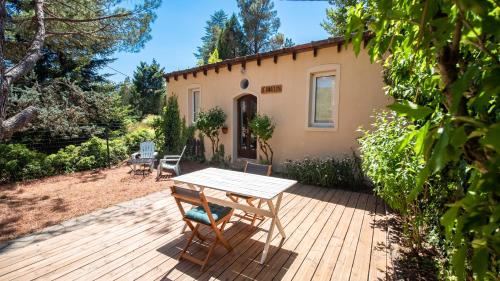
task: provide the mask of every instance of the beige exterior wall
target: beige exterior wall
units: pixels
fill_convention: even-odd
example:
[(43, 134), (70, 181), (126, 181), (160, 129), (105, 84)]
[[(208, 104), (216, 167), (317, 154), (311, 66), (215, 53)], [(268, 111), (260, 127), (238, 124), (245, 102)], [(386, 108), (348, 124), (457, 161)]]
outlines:
[[(251, 94), (257, 97), (257, 112), (271, 116), (277, 125), (270, 143), (274, 151), (274, 164), (280, 164), (287, 159), (302, 159), (306, 156), (324, 157), (334, 155), (350, 154), (352, 148), (356, 149), (358, 145), (356, 140), (361, 134), (356, 130), (361, 126), (366, 128), (370, 126), (374, 110), (385, 107), (390, 101), (383, 93), (382, 68), (379, 64), (371, 64), (368, 54), (363, 50), (357, 58), (351, 48), (338, 51), (336, 46), (318, 49), (316, 58), (311, 51), (298, 53), (295, 61), (290, 55), (280, 56), (276, 65), (271, 58), (262, 60), (259, 67), (256, 61), (246, 62), (246, 71), (242, 71), (241, 64), (233, 65), (231, 72), (225, 67), (220, 67), (218, 75), (212, 68), (205, 77), (200, 71), (195, 78), (190, 73), (185, 80), (181, 74), (176, 82), (172, 77), (167, 87), (168, 95), (177, 94), (181, 113), (187, 120), (191, 120), (188, 109), (188, 93), (190, 88), (201, 88), (201, 109), (205, 110), (215, 106), (221, 107), (227, 114), (227, 123), (229, 130), (227, 134), (221, 134), (221, 141), (225, 147), (226, 155), (230, 154), (233, 160), (236, 158), (236, 98), (246, 94)], [(338, 109), (338, 122), (335, 129), (316, 129), (308, 128), (309, 104), (308, 98), (310, 89), (309, 72), (335, 63), (339, 70), (337, 82), (339, 86)], [(260, 94), (261, 86), (282, 84), (282, 93), (270, 94)], [(240, 81), (245, 78), (249, 80), (249, 87), (245, 90), (240, 89)], [(207, 154), (211, 153), (209, 140), (205, 139)]]

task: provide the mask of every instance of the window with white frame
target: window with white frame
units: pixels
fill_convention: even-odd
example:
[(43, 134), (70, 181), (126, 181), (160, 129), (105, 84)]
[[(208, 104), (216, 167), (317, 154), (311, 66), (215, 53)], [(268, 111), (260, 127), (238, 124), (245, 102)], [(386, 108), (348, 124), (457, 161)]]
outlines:
[(191, 119), (191, 123), (197, 122), (196, 121), (201, 108), (201, 96), (200, 89), (191, 89), (189, 92), (189, 110)]
[(317, 128), (333, 128), (337, 126), (336, 121), (336, 113), (338, 105), (336, 104), (338, 95), (337, 79), (336, 71), (322, 71), (324, 72), (310, 73), (310, 79), (309, 108), (309, 118), (308, 127)]

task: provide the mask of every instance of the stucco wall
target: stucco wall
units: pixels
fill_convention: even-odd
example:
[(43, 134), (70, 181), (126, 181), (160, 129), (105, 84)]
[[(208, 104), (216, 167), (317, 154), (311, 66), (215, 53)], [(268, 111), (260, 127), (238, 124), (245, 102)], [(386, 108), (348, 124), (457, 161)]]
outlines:
[[(249, 93), (258, 97), (258, 112), (271, 116), (276, 124), (275, 134), (270, 142), (275, 151), (273, 164), (279, 164), (288, 159), (301, 159), (307, 156), (323, 156), (349, 154), (352, 148), (357, 149), (357, 139), (360, 135), (357, 129), (361, 126), (366, 128), (370, 126), (374, 109), (380, 109), (389, 103), (389, 99), (383, 95), (382, 68), (379, 64), (371, 64), (368, 55), (363, 49), (357, 58), (351, 48), (338, 51), (336, 46), (318, 49), (316, 58), (311, 51), (296, 54), (296, 60), (292, 60), (292, 55), (280, 56), (276, 65), (272, 58), (262, 60), (259, 67), (256, 61), (248, 61), (244, 72), (240, 64), (232, 66), (232, 72), (225, 67), (220, 67), (218, 75), (212, 68), (205, 77), (200, 71), (195, 78), (190, 73), (185, 80), (181, 74), (176, 82), (172, 77), (167, 85), (168, 95), (177, 94), (182, 116), (183, 115), (190, 121), (188, 110), (188, 89), (194, 87), (201, 88), (201, 109), (207, 109), (219, 105), (228, 115), (227, 124), (230, 132), (220, 136), (227, 155), (231, 154), (233, 160), (236, 156), (236, 149), (233, 145), (234, 134), (237, 130), (235, 117), (236, 113), (235, 99), (242, 95)], [(338, 123), (335, 130), (317, 130), (307, 128), (309, 79), (308, 70), (325, 64), (340, 64)], [(282, 93), (274, 94), (260, 94), (261, 86), (282, 84)], [(245, 78), (249, 80), (249, 87), (245, 90), (240, 89), (240, 81)], [(209, 140), (205, 139), (207, 154), (211, 153)]]

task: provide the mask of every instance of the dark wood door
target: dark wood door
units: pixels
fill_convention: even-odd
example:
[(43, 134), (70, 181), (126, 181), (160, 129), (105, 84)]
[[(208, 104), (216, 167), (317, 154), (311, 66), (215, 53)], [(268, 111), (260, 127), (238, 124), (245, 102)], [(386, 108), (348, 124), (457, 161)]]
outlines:
[(237, 147), (238, 157), (256, 159), (257, 157), (257, 144), (256, 140), (251, 131), (248, 125), (250, 121), (254, 118), (257, 110), (257, 98), (252, 95), (245, 95), (237, 100), (238, 127), (237, 134), (237, 139), (238, 145)]

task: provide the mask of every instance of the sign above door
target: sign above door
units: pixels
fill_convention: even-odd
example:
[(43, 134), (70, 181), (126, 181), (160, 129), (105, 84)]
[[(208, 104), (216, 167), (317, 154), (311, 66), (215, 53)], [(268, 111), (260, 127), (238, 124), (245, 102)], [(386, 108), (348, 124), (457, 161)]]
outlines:
[(274, 85), (262, 86), (261, 89), (261, 93), (264, 94), (281, 93), (282, 91), (282, 85), (280, 84), (276, 84), (278, 85)]

